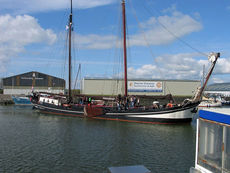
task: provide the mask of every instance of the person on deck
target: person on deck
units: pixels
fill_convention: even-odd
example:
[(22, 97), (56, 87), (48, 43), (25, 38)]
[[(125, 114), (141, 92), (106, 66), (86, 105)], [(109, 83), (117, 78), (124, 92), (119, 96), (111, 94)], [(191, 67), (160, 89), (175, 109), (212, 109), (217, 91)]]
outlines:
[(121, 109), (121, 102), (119, 101), (117, 101), (117, 110), (120, 111)]
[(165, 106), (168, 108), (172, 108), (173, 107), (173, 103), (171, 99), (170, 102)]
[(136, 107), (137, 101), (137, 99), (135, 95), (134, 97), (134, 107)]
[(88, 103), (91, 103), (92, 99), (90, 96), (88, 99)]
[(159, 107), (159, 103), (156, 99), (154, 102), (153, 100), (153, 109), (158, 109)]
[(128, 110), (129, 108), (129, 102), (130, 102), (128, 97), (126, 97), (125, 100), (125, 110)]
[(132, 109), (134, 106), (134, 96), (131, 96), (130, 99)]
[(137, 98), (137, 105), (139, 108), (140, 104), (140, 100), (141, 99)]

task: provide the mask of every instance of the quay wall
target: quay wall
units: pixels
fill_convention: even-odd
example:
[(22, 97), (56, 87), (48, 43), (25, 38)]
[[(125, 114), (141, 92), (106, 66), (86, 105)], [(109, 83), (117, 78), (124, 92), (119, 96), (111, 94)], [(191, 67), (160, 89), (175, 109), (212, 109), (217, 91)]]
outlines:
[(14, 104), (13, 100), (12, 99), (11, 95), (0, 94), (0, 104), (6, 104), (4, 105), (9, 104)]

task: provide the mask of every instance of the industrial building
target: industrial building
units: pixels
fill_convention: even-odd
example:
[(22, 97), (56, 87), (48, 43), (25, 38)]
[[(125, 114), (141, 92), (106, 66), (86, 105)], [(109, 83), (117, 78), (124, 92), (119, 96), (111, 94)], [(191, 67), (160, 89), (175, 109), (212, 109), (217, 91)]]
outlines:
[(4, 89), (3, 88), (3, 81), (1, 77), (0, 79), (0, 90)]
[[(128, 80), (128, 94), (131, 95), (164, 95), (171, 94), (177, 96), (192, 96), (194, 95), (194, 91), (200, 86), (200, 81), (196, 80), (147, 80), (139, 79), (141, 80), (134, 79), (132, 80)], [(82, 94), (91, 95), (113, 95), (124, 94), (124, 84), (123, 80), (119, 79), (102, 79), (84, 78), (82, 81)]]
[(65, 80), (63, 79), (52, 76), (38, 72), (34, 71), (30, 72), (29, 72), (9, 77), (5, 78), (3, 78), (3, 94), (24, 94), (26, 95), (32, 92), (32, 91), (43, 92), (60, 93), (64, 93), (65, 87)]
[(205, 94), (216, 95), (220, 95), (226, 97), (230, 97), (230, 83), (214, 83), (216, 84), (212, 84), (208, 86), (207, 87), (205, 90)]

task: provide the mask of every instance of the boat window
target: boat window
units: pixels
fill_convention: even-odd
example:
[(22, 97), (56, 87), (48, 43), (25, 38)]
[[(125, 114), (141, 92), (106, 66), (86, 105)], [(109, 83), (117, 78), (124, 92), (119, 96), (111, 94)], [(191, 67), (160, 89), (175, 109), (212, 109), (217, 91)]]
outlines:
[(200, 135), (199, 136), (199, 143), (198, 164), (211, 171), (214, 172), (218, 173), (221, 172), (222, 164), (222, 153), (223, 133), (223, 127), (218, 124), (214, 123), (207, 122), (202, 120), (200, 120), (199, 131)]

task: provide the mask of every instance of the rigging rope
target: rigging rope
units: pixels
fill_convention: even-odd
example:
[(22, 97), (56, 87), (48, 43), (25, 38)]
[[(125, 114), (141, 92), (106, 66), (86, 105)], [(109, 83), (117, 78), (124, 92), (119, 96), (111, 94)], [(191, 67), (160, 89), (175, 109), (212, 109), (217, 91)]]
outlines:
[[(164, 29), (176, 39), (188, 47), (200, 54), (206, 57), (207, 57), (209, 56), (205, 53), (194, 47), (187, 42), (182, 39), (175, 34), (171, 31), (162, 23), (158, 20), (157, 21), (163, 29)], [(154, 16), (150, 10), (146, 7), (144, 3), (143, 3), (144, 5), (143, 6), (146, 10), (150, 14)], [(159, 15), (157, 16), (161, 16), (158, 14), (160, 14), (157, 9), (153, 8), (153, 10)]]
[(122, 53), (121, 49), (119, 49), (120, 51), (118, 52), (118, 48), (121, 48), (122, 47), (121, 32), (122, 34), (121, 29), (122, 31), (121, 26), (121, 10), (120, 5), (118, 2), (119, 7), (118, 5), (118, 19), (117, 19), (118, 21), (116, 26), (118, 26), (117, 29), (117, 33), (118, 37), (116, 37), (116, 40), (114, 52), (114, 61), (113, 65), (114, 63), (113, 70), (113, 78), (117, 80), (116, 81), (115, 85), (111, 86), (112, 89), (113, 87), (112, 95), (115, 95), (120, 92), (118, 90), (119, 86), (119, 82), (121, 78), (122, 77), (119, 77), (121, 73), (122, 67), (121, 69), (122, 59)]
[[(131, 8), (135, 18), (138, 24), (138, 26), (143, 34), (145, 42), (146, 42), (146, 44), (150, 51), (151, 56), (153, 57), (154, 61), (157, 65), (157, 67), (159, 66), (157, 62), (155, 60), (154, 55), (149, 43), (146, 38), (145, 32), (142, 30), (141, 23), (138, 18), (135, 10), (131, 1), (129, 0), (129, 4), (131, 4)], [(164, 25), (158, 20), (157, 21), (160, 25), (163, 28), (174, 37), (181, 42), (190, 48), (194, 50), (200, 54), (204, 56), (208, 56), (208, 55), (195, 48), (177, 36), (172, 32)], [(165, 86), (169, 93), (171, 94), (171, 92), (168, 86), (167, 85)], [(160, 75), (161, 76), (163, 76), (162, 73), (161, 69), (159, 69)], [(144, 7), (148, 12), (150, 11), (146, 8), (146, 6), (144, 6)], [(172, 96), (172, 98), (175, 103), (175, 100)], [(150, 12), (150, 13), (152, 16), (153, 14)]]

